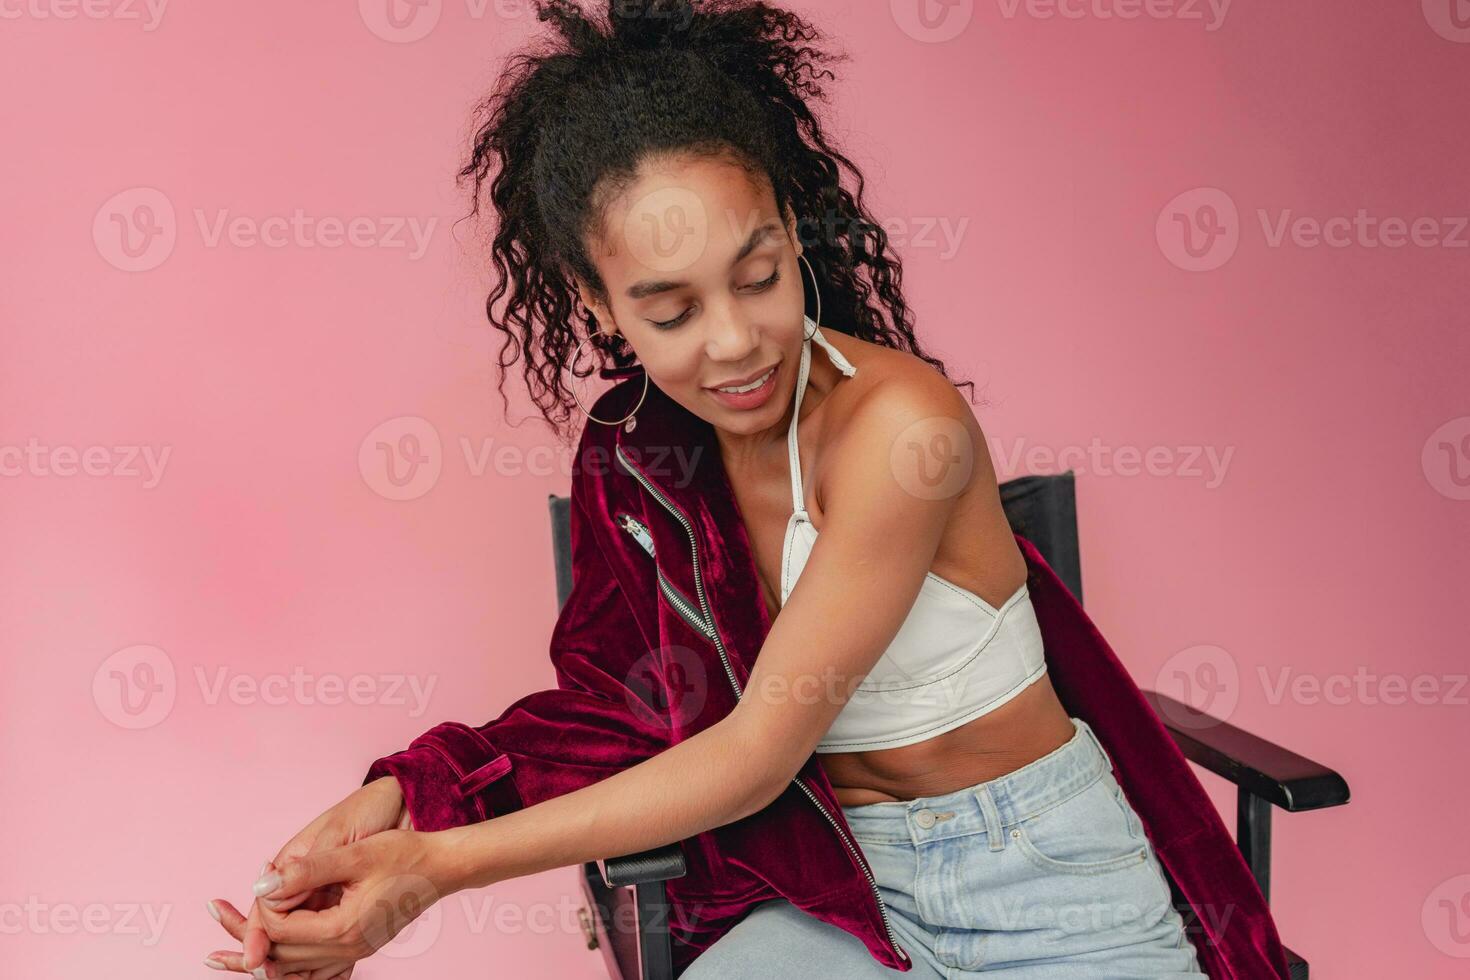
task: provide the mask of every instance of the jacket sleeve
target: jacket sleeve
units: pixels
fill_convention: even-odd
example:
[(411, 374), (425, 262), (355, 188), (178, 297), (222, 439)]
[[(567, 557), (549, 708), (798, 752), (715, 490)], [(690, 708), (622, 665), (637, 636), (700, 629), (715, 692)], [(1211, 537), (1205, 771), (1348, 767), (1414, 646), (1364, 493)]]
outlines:
[(363, 784), (388, 774), (398, 778), (415, 830), (440, 830), (481, 821), (587, 786), (657, 754), (669, 745), (668, 724), (628, 687), (636, 672), (651, 666), (650, 651), (623, 591), (590, 526), (584, 491), (585, 474), (573, 481), (570, 515), (573, 585), (553, 630), (550, 653), (559, 687), (531, 693), (510, 704), (497, 718), (478, 727), (447, 720), (416, 737), (404, 750), (373, 761)]

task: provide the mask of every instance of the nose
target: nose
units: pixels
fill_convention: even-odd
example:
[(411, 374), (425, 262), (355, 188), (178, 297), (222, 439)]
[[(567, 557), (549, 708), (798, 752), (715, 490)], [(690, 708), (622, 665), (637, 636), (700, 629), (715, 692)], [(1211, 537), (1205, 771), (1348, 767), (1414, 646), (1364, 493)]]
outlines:
[(707, 354), (711, 360), (725, 362), (740, 362), (759, 346), (759, 334), (754, 325), (734, 308), (729, 308), (705, 319), (709, 326), (705, 341)]

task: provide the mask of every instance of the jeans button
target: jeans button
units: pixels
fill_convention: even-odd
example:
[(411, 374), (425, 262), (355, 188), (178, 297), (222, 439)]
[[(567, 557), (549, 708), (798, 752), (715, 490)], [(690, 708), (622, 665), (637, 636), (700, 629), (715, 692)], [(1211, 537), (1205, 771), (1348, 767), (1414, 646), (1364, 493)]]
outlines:
[(936, 818), (933, 812), (928, 809), (921, 809), (915, 812), (915, 819), (917, 823), (921, 828), (928, 829), (934, 826)]

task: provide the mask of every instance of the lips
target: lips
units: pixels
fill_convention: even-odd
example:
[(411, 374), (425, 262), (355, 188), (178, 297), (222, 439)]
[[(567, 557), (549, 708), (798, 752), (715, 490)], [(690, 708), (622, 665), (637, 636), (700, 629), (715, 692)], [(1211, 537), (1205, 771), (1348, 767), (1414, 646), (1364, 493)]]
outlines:
[(759, 382), (755, 388), (741, 392), (733, 392), (712, 388), (707, 389), (713, 399), (728, 409), (739, 411), (746, 411), (759, 409), (770, 401), (776, 389), (780, 366), (780, 361), (752, 380)]
[(738, 387), (750, 384), (771, 371), (774, 365), (771, 365), (757, 371), (741, 379), (724, 381), (716, 385), (708, 386), (711, 390), (730, 387)]

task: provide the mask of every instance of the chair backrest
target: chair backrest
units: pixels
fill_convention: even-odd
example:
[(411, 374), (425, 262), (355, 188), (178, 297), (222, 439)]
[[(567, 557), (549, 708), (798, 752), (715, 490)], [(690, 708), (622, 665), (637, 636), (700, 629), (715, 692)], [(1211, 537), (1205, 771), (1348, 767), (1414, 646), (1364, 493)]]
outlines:
[[(1001, 501), (1012, 531), (1028, 538), (1081, 604), (1082, 598), (1079, 539), (1076, 515), (1074, 472), (1069, 470), (1055, 475), (1031, 475), (1015, 478), (1000, 484)], [(570, 504), (568, 496), (548, 494), (551, 520), (556, 582), (559, 610), (573, 587), (569, 520)]]
[(1081, 605), (1083, 598), (1080, 565), (1079, 530), (1077, 520), (1074, 471), (1068, 470), (1059, 474), (1022, 476), (1003, 482), (999, 486), (1002, 505), (1012, 530), (1030, 541)]
[(559, 611), (569, 596), (573, 584), (569, 517), (570, 513), (570, 497), (556, 494), (548, 494), (548, 504), (550, 513), (558, 606)]

